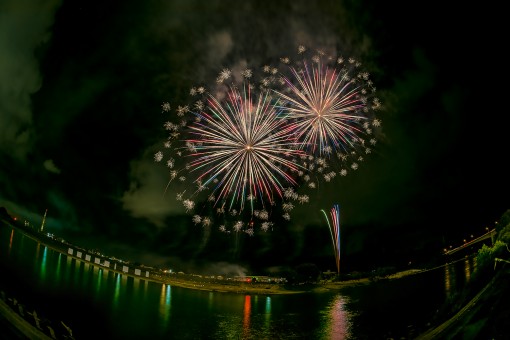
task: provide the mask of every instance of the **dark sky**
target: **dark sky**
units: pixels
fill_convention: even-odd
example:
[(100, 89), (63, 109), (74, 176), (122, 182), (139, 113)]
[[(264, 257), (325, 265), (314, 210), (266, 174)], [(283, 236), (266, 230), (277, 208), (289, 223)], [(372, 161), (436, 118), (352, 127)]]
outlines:
[[(0, 206), (38, 226), (47, 208), (46, 229), (74, 242), (135, 261), (192, 270), (244, 270), (310, 262), (334, 269), (330, 235), (320, 209), (328, 210), (335, 202), (341, 205), (343, 259), (379, 265), (410, 260), (420, 254), (454, 244), (473, 233), (481, 233), (510, 207), (508, 171), (508, 115), (504, 55), (503, 22), (497, 9), (426, 3), (365, 1), (254, 1), (185, 0), (177, 1), (51, 1), (7, 0), (0, 3)], [(213, 224), (209, 233), (189, 222), (191, 218), (171, 195), (162, 195), (168, 179), (167, 170), (152, 159), (165, 137), (161, 104), (167, 101), (173, 106), (187, 100), (190, 87), (213, 83), (221, 68), (248, 65), (255, 68), (294, 52), (300, 44), (356, 57), (370, 73), (383, 105), (381, 117), (383, 135), (375, 151), (353, 175), (339, 178), (311, 194), (311, 202), (295, 210), (291, 222), (279, 221), (271, 232), (252, 237), (221, 234)]]

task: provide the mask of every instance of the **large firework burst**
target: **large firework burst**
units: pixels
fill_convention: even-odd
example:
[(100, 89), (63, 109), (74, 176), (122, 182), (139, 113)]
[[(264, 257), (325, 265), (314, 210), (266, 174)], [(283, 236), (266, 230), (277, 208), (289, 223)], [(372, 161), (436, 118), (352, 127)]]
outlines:
[(263, 91), (257, 98), (253, 95), (249, 86), (245, 85), (240, 92), (234, 85), (230, 87), (225, 100), (221, 101), (209, 94), (204, 110), (195, 112), (197, 119), (189, 127), (189, 137), (184, 140), (191, 160), (188, 164), (189, 174), (193, 176), (198, 188), (195, 193), (208, 188), (213, 203), (229, 210), (236, 209), (242, 212), (248, 200), (252, 212), (254, 212), (255, 201), (259, 201), (263, 208), (267, 204), (273, 205), (277, 197), (281, 198), (284, 186), (295, 185), (295, 181), (290, 173), (298, 170), (299, 166), (290, 159), (301, 152), (294, 147), (294, 137), (288, 123), (267, 91)]
[[(222, 69), (212, 91), (203, 86), (192, 87), (189, 92), (193, 102), (187, 105), (174, 107), (165, 102), (161, 107), (163, 112), (175, 111), (179, 122), (166, 122), (164, 126), (170, 132), (164, 146), (172, 154), (166, 160), (171, 183), (175, 183), (176, 199), (182, 203), (186, 211), (194, 214), (193, 223), (208, 227), (216, 223), (210, 217), (197, 215), (198, 210), (210, 215), (214, 210), (222, 220), (219, 230), (224, 232), (241, 231), (253, 236), (254, 218), (259, 218), (263, 232), (274, 226), (269, 220), (272, 213), (279, 210), (283, 219), (288, 221), (295, 206), (308, 203), (311, 198), (302, 192), (300, 186), (304, 185), (310, 189), (318, 188), (321, 179), (328, 182), (338, 175), (345, 176), (348, 172), (357, 170), (365, 155), (372, 152), (381, 122), (374, 113), (381, 105), (375, 94), (375, 88), (367, 73), (360, 70), (360, 63), (353, 59), (332, 58), (319, 51), (309, 59), (305, 58), (306, 47), (301, 46), (297, 49), (302, 61), (291, 63), (291, 58), (280, 58), (283, 68), (266, 65), (261, 68), (262, 77), (248, 68), (240, 72)], [(159, 151), (153, 157), (160, 163), (165, 156)], [(234, 83), (239, 76), (243, 78), (242, 84)], [(214, 206), (204, 210), (203, 203)], [(226, 81), (233, 81), (229, 87)]]
[[(217, 84), (212, 91), (203, 86), (192, 87), (189, 92), (193, 102), (182, 106), (173, 106), (166, 102), (161, 105), (163, 112), (175, 111), (175, 115), (163, 125), (169, 133), (164, 145), (166, 150), (155, 152), (154, 159), (157, 163), (166, 160), (170, 178), (165, 193), (170, 189), (187, 212), (194, 215), (193, 223), (205, 226), (220, 224), (219, 230), (226, 233), (243, 231), (252, 236), (257, 225), (265, 232), (272, 228), (274, 224), (270, 220), (273, 213), (283, 210), (283, 219), (290, 220), (291, 200), (303, 204), (309, 201), (308, 195), (298, 195), (294, 190), (297, 184), (295, 178), (306, 169), (296, 163), (303, 152), (297, 148), (295, 136), (284, 113), (280, 109), (279, 98), (262, 85), (256, 87), (251, 69), (246, 69), (239, 75), (244, 79), (241, 84), (233, 82), (229, 85), (225, 84), (235, 75), (225, 68), (216, 79)], [(209, 214), (208, 223), (202, 223), (206, 217), (196, 213)], [(213, 218), (212, 212), (216, 212), (217, 217)]]

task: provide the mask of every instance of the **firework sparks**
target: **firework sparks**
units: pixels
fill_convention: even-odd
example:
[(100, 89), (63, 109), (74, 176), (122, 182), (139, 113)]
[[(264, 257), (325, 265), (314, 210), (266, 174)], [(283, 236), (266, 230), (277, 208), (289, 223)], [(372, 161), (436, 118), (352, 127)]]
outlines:
[[(213, 94), (203, 87), (192, 87), (189, 93), (193, 98), (190, 105), (176, 105), (174, 110), (180, 122), (175, 124), (172, 119), (162, 125), (169, 134), (164, 144), (165, 158), (170, 177), (165, 193), (173, 182), (180, 189), (187, 188), (175, 197), (181, 202), (187, 212), (204, 211), (196, 206), (200, 204), (211, 204), (215, 213), (213, 217), (227, 232), (227, 224), (235, 231), (240, 228), (240, 224), (228, 223), (233, 219), (246, 219), (243, 228), (248, 228), (246, 223), (256, 217), (262, 222), (268, 222), (275, 206), (284, 202), (283, 193), (284, 187), (297, 186), (296, 175), (302, 176), (306, 170), (297, 160), (303, 158), (303, 152), (297, 148), (296, 139), (289, 126), (285, 115), (280, 108), (279, 98), (266, 88), (253, 86), (253, 73), (251, 69), (246, 69), (240, 73), (244, 79), (242, 84), (222, 84)], [(230, 79), (238, 78), (228, 69), (223, 69), (217, 79), (223, 83)], [(268, 85), (274, 80), (277, 69), (272, 67), (266, 70), (271, 80)], [(159, 152), (153, 155), (156, 162), (163, 161), (163, 153)], [(295, 196), (285, 198), (297, 200), (298, 194), (294, 193)], [(286, 203), (287, 212), (291, 210), (292, 205)], [(192, 219), (195, 225), (203, 222)]]
[(283, 184), (296, 185), (295, 179), (288, 172), (297, 171), (300, 166), (290, 160), (292, 155), (297, 155), (301, 152), (295, 148), (293, 136), (287, 125), (287, 121), (277, 109), (268, 92), (264, 92), (256, 99), (248, 86), (244, 86), (242, 94), (236, 87), (231, 87), (226, 102), (221, 102), (212, 95), (208, 98), (206, 111), (201, 111), (196, 114), (201, 119), (190, 126), (190, 137), (186, 142), (191, 160), (189, 164), (190, 174), (197, 174), (195, 181), (206, 186), (210, 185), (215, 198), (215, 203), (229, 201), (228, 206), (229, 211), (237, 204), (240, 211), (244, 209), (246, 202), (250, 203), (253, 214), (253, 205), (255, 201), (273, 203), (276, 197), (282, 197)]
[(287, 85), (291, 91), (291, 95), (279, 94), (288, 104), (287, 108), (290, 119), (294, 120), (294, 129), (301, 143), (301, 147), (314, 154), (324, 155), (329, 153), (329, 146), (333, 146), (337, 149), (345, 150), (348, 146), (352, 147), (358, 135), (363, 132), (362, 127), (359, 123), (366, 118), (358, 114), (366, 105), (359, 93), (359, 87), (347, 79), (345, 74), (323, 67), (319, 64), (310, 66), (305, 62), (303, 73), (291, 67), (291, 71), (298, 83), (297, 87), (291, 80), (285, 78)]
[[(376, 141), (374, 135), (375, 131), (381, 127), (381, 120), (374, 117), (374, 112), (381, 108), (381, 103), (375, 95), (375, 89), (368, 73), (358, 70), (361, 64), (352, 58), (346, 60), (341, 57), (335, 59), (326, 57), (324, 52), (319, 51), (308, 61), (303, 55), (303, 61), (293, 65), (286, 65), (285, 72), (291, 74), (281, 74), (284, 84), (279, 90), (272, 90), (280, 97), (282, 105), (280, 109), (285, 112), (298, 141), (298, 148), (310, 156), (303, 164), (308, 171), (323, 173), (331, 165), (329, 161), (333, 161), (333, 155), (340, 155), (336, 161), (341, 163), (340, 168), (349, 167), (353, 170), (357, 170), (363, 158), (356, 154), (369, 154), (373, 151), (368, 145), (375, 145)], [(334, 176), (331, 171), (327, 171), (326, 176), (320, 176), (329, 182)], [(303, 54), (307, 49), (300, 45), (298, 54)]]
[[(283, 68), (266, 65), (261, 68), (262, 79), (250, 68), (240, 70), (225, 68), (218, 74), (216, 91), (209, 91), (203, 86), (192, 87), (189, 91), (192, 100), (186, 105), (171, 105), (165, 101), (161, 106), (162, 112), (169, 112), (173, 108), (175, 115), (162, 125), (169, 135), (164, 144), (164, 152), (172, 155), (163, 162), (164, 154), (160, 150), (153, 155), (155, 161), (165, 164), (169, 172), (168, 188), (173, 181), (181, 192), (176, 194), (176, 198), (188, 213), (195, 214), (196, 205), (204, 203), (214, 206), (214, 219), (221, 219), (219, 231), (228, 232), (227, 225), (234, 231), (243, 231), (252, 236), (254, 231), (253, 217), (260, 220), (262, 232), (273, 228), (269, 215), (279, 211), (284, 220), (291, 221), (290, 214), (296, 205), (308, 203), (312, 198), (300, 192), (301, 185), (305, 190), (319, 188), (321, 181), (330, 182), (337, 176), (343, 176), (356, 171), (366, 155), (371, 154), (377, 142), (376, 137), (382, 121), (374, 116), (374, 111), (380, 108), (380, 102), (375, 96), (375, 88), (367, 73), (359, 70), (360, 63), (353, 58), (331, 57), (318, 50), (310, 59), (305, 56), (314, 51), (299, 45), (298, 54), (303, 61), (295, 63), (288, 57), (279, 58)], [(208, 217), (194, 214), (193, 223), (209, 227), (214, 222)], [(244, 79), (242, 84), (233, 84), (240, 76)]]

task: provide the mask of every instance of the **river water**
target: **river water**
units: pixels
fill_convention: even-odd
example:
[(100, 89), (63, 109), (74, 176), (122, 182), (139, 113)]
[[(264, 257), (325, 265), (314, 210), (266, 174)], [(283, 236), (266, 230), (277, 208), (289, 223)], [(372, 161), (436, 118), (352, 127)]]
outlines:
[(38, 318), (38, 326), (49, 335), (53, 329), (56, 339), (71, 335), (76, 339), (271, 339), (411, 339), (427, 329), (431, 320), (443, 302), (469, 279), (474, 268), (473, 259), (466, 259), (444, 267), (395, 280), (383, 280), (369, 285), (346, 288), (339, 291), (284, 295), (253, 295), (200, 291), (156, 283), (115, 273), (69, 257), (53, 250), (26, 236), (20, 231), (2, 223), (0, 227), (0, 286), (3, 300), (33, 325)]

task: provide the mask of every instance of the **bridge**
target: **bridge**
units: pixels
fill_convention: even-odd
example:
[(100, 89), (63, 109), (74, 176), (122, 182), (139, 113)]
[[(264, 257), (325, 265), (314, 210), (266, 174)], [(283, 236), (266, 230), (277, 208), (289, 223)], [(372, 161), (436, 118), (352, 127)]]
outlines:
[(495, 234), (496, 236), (496, 231), (497, 230), (493, 229), (486, 233), (476, 238), (464, 243), (464, 244), (460, 246), (444, 252), (444, 255), (450, 255), (462, 250), (472, 245), (490, 238), (493, 243), (494, 239)]

